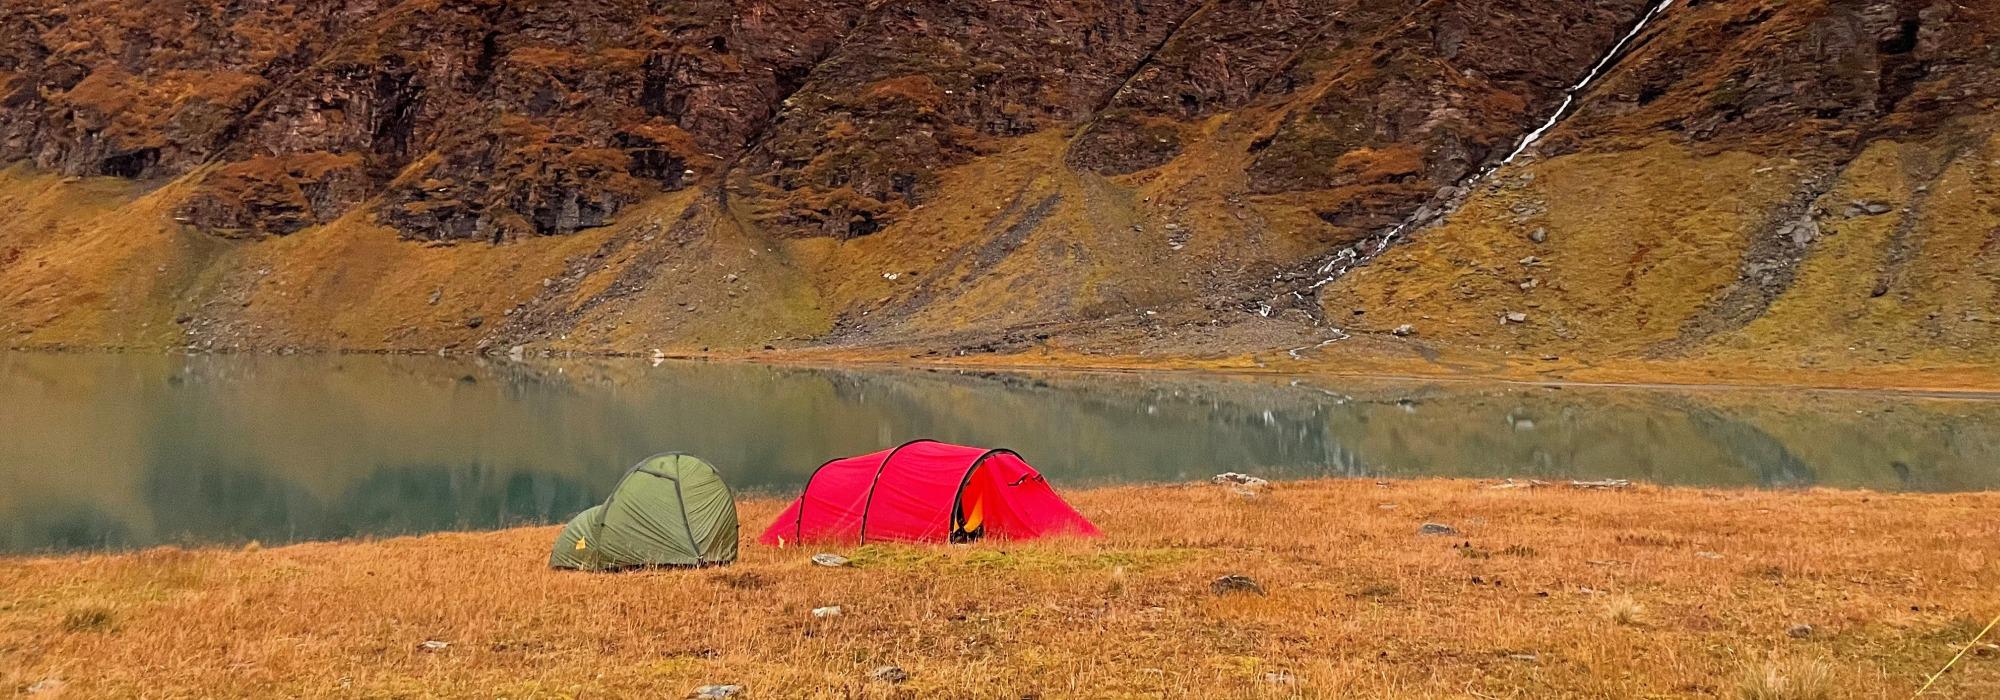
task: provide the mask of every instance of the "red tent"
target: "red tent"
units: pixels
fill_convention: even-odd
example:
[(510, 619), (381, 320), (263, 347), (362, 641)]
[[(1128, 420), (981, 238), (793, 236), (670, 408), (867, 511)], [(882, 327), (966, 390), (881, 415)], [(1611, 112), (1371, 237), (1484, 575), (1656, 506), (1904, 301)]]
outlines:
[(1023, 540), (1057, 533), (1099, 537), (1100, 531), (1059, 497), (1038, 472), (1010, 450), (969, 447), (919, 439), (888, 450), (826, 462), (810, 476), (800, 497), (792, 503), (764, 533), (761, 542), (775, 546), (805, 541), (863, 542), (871, 539), (916, 542), (966, 541), (985, 536)]

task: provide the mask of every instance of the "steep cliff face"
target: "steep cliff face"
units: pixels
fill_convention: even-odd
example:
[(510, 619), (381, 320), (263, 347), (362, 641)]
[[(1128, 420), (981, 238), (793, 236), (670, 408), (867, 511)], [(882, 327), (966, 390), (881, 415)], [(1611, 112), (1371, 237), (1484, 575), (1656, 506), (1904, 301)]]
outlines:
[(146, 3), (26, 2), (8, 9), (7, 114), (0, 155), (66, 174), (151, 178), (183, 176), (210, 164), (182, 211), (195, 226), (239, 233), (284, 234), (326, 222), (378, 195), (381, 219), (409, 239), (497, 241), (605, 225), (621, 209), (647, 196), (684, 187), (741, 152), (859, 16), (858, 2), (502, 2), (495, 0), (269, 3), (160, 0)]
[[(1941, 0), (1460, 1), (1244, 0), (805, 2), (798, 0), (320, 0), (279, 4), (223, 0), (21, 1), (0, 8), (1, 203), (22, 214), (0, 225), (0, 332), (13, 344), (645, 349), (885, 342), (947, 351), (1016, 349), (1074, 339), (1138, 337), (1157, 350), (1237, 352), (1372, 330), (1411, 346), (1657, 359), (1726, 357), (1794, 365), (1846, 341), (1862, 304), (1885, 351), (1867, 361), (1895, 361), (1982, 362), (1993, 324), (1946, 298), (1994, 286), (1991, 110), (2000, 99), (2000, 11)], [(1561, 118), (1516, 161), (1501, 162), (1554, 115)]]
[(855, 3), (429, 0), (281, 5), (160, 0), (142, 5), (42, 1), (9, 10), (7, 133), (0, 156), (66, 174), (160, 179), (204, 170), (182, 213), (195, 226), (239, 233), (284, 234), (328, 221), (372, 198), (381, 221), (413, 240), (499, 240), (603, 226), (625, 207), (652, 194), (719, 179), (760, 224), (782, 235), (850, 238), (873, 233), (936, 196), (940, 171), (997, 152), (1009, 140), (1049, 129), (1084, 129), (1067, 160), (1102, 174), (1125, 174), (1171, 161), (1200, 117), (1256, 106), (1267, 109), (1249, 170), (1253, 193), (1354, 190), (1329, 202), (1323, 219), (1369, 225), (1396, 215), (1411, 198), (1461, 177), (1524, 127), (1639, 8), (1639, 0), (1558, 6), (1496, 0), (1462, 3), (1034, 2)]

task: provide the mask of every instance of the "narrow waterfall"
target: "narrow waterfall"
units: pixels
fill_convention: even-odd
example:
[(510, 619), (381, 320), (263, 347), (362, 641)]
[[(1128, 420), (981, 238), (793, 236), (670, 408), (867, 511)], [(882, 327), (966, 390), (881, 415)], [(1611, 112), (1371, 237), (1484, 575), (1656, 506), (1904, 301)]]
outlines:
[(1655, 0), (1652, 6), (1642, 15), (1629, 32), (1611, 47), (1583, 78), (1566, 90), (1559, 106), (1540, 127), (1523, 137), (1516, 147), (1499, 164), (1510, 163), (1557, 125), (1568, 113), (1578, 96), (1591, 87), (1622, 54), (1630, 43), (1655, 19), (1666, 11), (1672, 4), (1673, 0)]
[(1352, 269), (1378, 256), (1402, 234), (1413, 227), (1436, 220), (1452, 211), (1482, 182), (1501, 166), (1512, 162), (1555, 127), (1569, 113), (1577, 98), (1591, 88), (1627, 50), (1644, 29), (1670, 8), (1675, 0), (1654, 0), (1629, 31), (1611, 47), (1582, 78), (1565, 90), (1561, 103), (1541, 126), (1525, 135), (1506, 157), (1481, 169), (1454, 186), (1443, 190), (1406, 219), (1369, 240), (1361, 241), (1337, 251), (1315, 270), (1322, 278), (1305, 290), (1292, 293), (1303, 301), (1306, 292), (1314, 292), (1344, 275)]

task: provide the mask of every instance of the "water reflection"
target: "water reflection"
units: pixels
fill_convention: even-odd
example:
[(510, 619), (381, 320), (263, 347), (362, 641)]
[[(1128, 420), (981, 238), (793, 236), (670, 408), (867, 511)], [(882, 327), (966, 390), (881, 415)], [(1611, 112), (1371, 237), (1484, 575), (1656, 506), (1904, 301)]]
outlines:
[(552, 522), (600, 500), (622, 468), (653, 452), (679, 448), (721, 465), (738, 491), (786, 493), (828, 457), (874, 450), (917, 436), (1017, 448), (1060, 484), (1187, 480), (1231, 469), (1275, 476), (1501, 476), (1535, 478), (1627, 478), (1679, 484), (1778, 487), (1813, 485), (1924, 490), (1990, 489), (2000, 484), (2000, 402), (1813, 392), (1688, 392), (1501, 386), (1422, 382), (836, 370), (614, 360), (530, 364), (430, 357), (220, 357), (0, 354), (0, 552), (129, 547), (165, 542), (289, 541)]

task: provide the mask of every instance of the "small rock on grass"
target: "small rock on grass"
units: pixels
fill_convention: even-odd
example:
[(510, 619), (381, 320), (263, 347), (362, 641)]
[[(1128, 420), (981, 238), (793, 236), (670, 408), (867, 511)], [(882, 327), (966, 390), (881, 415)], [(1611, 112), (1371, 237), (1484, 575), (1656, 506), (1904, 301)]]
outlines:
[(1220, 577), (1211, 582), (1211, 590), (1215, 595), (1224, 596), (1239, 593), (1254, 593), (1258, 595), (1266, 595), (1265, 590), (1253, 579), (1244, 575), (1233, 574)]
[(1276, 685), (1291, 685), (1296, 684), (1297, 680), (1296, 676), (1289, 671), (1283, 670), (1264, 673), (1262, 677), (1265, 683)]
[(1424, 523), (1419, 530), (1419, 535), (1446, 536), (1460, 536), (1462, 533), (1454, 527), (1439, 523)]
[(419, 650), (427, 652), (442, 652), (446, 650), (450, 647), (450, 643), (437, 640), (427, 640), (418, 645)]
[(812, 556), (811, 560), (813, 564), (825, 567), (841, 567), (849, 565), (850, 561), (848, 558), (838, 555), (830, 553), (819, 553)]
[(729, 684), (717, 684), (699, 686), (690, 697), (700, 700), (714, 700), (739, 696), (743, 693), (744, 689), (743, 685)]
[(1801, 623), (1792, 626), (1787, 629), (1786, 634), (1790, 637), (1796, 639), (1803, 639), (1812, 636), (1815, 632), (1815, 628), (1810, 624)]
[(1257, 477), (1234, 472), (1225, 472), (1211, 478), (1211, 482), (1216, 484), (1244, 486), (1255, 488), (1260, 488), (1270, 485), (1267, 480)]
[(839, 605), (830, 606), (815, 608), (811, 610), (811, 615), (815, 618), (821, 619), (832, 618), (841, 616), (843, 612)]
[(904, 682), (909, 678), (909, 674), (898, 666), (892, 665), (884, 665), (876, 668), (870, 672), (870, 678), (875, 681), (897, 684)]
[(29, 695), (59, 695), (66, 686), (65, 682), (56, 678), (48, 678), (36, 682), (25, 689), (24, 694)]

